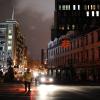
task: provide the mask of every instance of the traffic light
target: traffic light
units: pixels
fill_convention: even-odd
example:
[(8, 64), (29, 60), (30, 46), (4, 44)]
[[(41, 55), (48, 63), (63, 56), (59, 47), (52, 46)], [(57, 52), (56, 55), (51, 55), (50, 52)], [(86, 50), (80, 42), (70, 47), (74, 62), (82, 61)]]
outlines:
[(62, 48), (66, 48), (70, 46), (71, 42), (70, 44), (70, 40), (65, 38), (66, 39), (62, 39), (61, 42), (61, 46)]

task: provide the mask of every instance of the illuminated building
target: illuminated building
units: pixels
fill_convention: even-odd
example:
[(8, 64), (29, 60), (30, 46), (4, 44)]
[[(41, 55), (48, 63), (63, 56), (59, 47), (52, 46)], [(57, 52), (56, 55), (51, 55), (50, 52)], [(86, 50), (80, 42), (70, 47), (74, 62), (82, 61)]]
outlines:
[[(55, 0), (55, 3), (54, 24), (51, 30), (51, 40), (48, 44), (48, 62), (49, 74), (53, 75), (55, 77), (59, 79), (57, 80), (65, 80), (63, 81), (72, 80), (100, 80), (100, 4), (100, 0), (59, 0)], [(69, 46), (65, 48), (61, 47), (61, 42), (64, 38), (70, 40), (70, 44)], [(65, 41), (64, 44), (65, 46)]]
[(12, 60), (14, 66), (17, 65), (21, 65), (23, 58), (24, 41), (24, 38), (21, 32), (20, 31), (20, 27), (19, 23), (15, 20), (7, 20), (5, 21), (0, 23), (0, 55), (3, 55), (1, 56), (0, 57), (0, 64), (1, 68), (6, 69), (7, 69), (8, 65), (9, 67), (8, 61), (9, 59)]

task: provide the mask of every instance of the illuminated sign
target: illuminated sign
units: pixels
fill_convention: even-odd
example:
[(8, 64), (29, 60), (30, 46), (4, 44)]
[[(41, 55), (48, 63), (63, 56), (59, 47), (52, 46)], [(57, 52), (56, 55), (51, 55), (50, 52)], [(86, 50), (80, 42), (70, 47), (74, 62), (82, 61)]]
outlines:
[(66, 48), (70, 46), (71, 42), (70, 44), (70, 40), (65, 38), (66, 39), (61, 40), (61, 46), (62, 48)]

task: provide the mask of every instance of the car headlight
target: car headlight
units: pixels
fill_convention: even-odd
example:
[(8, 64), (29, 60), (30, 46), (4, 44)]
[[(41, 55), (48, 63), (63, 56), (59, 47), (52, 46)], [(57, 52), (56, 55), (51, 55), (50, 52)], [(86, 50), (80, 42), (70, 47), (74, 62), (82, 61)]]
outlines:
[(39, 80), (42, 82), (45, 82), (46, 81), (45, 77), (43, 77)]
[(52, 82), (53, 82), (53, 78), (50, 78), (49, 81)]

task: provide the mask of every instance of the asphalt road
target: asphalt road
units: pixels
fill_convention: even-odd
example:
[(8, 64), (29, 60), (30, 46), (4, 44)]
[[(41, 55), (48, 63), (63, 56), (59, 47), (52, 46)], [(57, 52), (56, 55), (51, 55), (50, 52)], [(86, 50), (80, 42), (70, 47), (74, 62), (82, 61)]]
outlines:
[(24, 85), (22, 84), (0, 84), (0, 100), (100, 100), (100, 86), (81, 86), (77, 85), (79, 86), (69, 85), (41, 85), (35, 86), (33, 85), (31, 89), (31, 92), (25, 92), (24, 89)]

